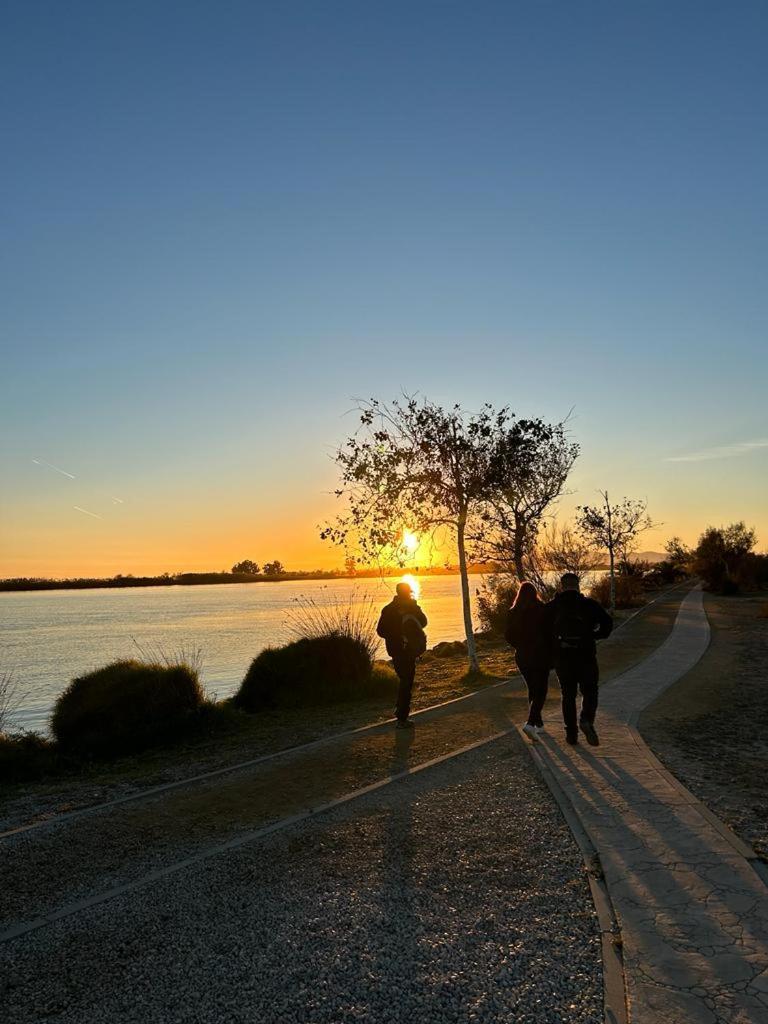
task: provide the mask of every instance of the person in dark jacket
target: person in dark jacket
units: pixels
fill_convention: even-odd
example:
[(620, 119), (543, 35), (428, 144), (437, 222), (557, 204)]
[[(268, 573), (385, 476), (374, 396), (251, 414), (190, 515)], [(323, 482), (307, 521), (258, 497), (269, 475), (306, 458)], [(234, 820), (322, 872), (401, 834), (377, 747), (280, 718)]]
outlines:
[(542, 713), (547, 694), (550, 670), (552, 666), (549, 636), (545, 622), (545, 604), (541, 601), (534, 585), (526, 580), (521, 585), (512, 608), (508, 612), (505, 634), (506, 641), (515, 649), (516, 663), (528, 687), (529, 710), (527, 720), (522, 730), (535, 742), (544, 728)]
[[(591, 745), (599, 746), (599, 739), (594, 725), (598, 703), (599, 670), (596, 655), (596, 641), (608, 637), (613, 629), (613, 621), (599, 603), (582, 595), (579, 590), (579, 577), (573, 573), (565, 573), (561, 579), (561, 591), (545, 606), (545, 619), (550, 639), (552, 656), (562, 693), (562, 709), (567, 742), (575, 745), (578, 741), (579, 727)], [(577, 720), (576, 697), (580, 689), (582, 697), (580, 714)]]
[(424, 631), (428, 619), (414, 598), (410, 584), (402, 582), (397, 585), (395, 598), (382, 609), (377, 628), (377, 634), (385, 640), (386, 649), (391, 658), (399, 680), (396, 710), (397, 728), (405, 729), (413, 727), (409, 719), (412, 689), (414, 684), (417, 659), (426, 649), (426, 638)]

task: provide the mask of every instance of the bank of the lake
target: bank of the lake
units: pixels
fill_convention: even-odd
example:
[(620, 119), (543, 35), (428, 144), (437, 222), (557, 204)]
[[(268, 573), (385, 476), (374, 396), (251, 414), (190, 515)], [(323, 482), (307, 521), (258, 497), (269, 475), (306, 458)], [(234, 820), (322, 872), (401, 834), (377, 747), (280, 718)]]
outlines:
[[(183, 648), (201, 651), (203, 683), (208, 694), (223, 699), (236, 691), (252, 659), (266, 647), (291, 640), (289, 618), (301, 598), (324, 601), (386, 603), (392, 596), (398, 577), (264, 582), (258, 586), (246, 584), (103, 590), (45, 591), (0, 594), (0, 669), (13, 672), (23, 697), (14, 725), (45, 732), (52, 703), (72, 678), (119, 658), (139, 656), (141, 649), (151, 653), (159, 649), (171, 653)], [(454, 575), (420, 576), (421, 602), (429, 619), (429, 644), (463, 636), (459, 577)], [(480, 574), (470, 577), (473, 598), (483, 579)]]

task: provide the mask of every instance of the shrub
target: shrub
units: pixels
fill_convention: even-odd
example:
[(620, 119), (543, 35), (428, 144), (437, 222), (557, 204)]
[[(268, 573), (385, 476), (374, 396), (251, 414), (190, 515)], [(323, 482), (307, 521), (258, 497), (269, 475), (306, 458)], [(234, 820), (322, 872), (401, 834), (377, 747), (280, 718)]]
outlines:
[(58, 766), (58, 758), (53, 744), (40, 735), (30, 732), (8, 734), (0, 734), (0, 781), (11, 783), (37, 780), (55, 771)]
[(281, 648), (267, 648), (254, 659), (233, 701), (236, 707), (252, 712), (265, 708), (314, 706), (329, 704), (371, 695), (381, 686), (380, 674), (372, 674), (372, 659), (364, 643), (353, 638), (337, 634), (300, 639)]
[[(616, 588), (616, 608), (628, 608), (640, 606), (644, 603), (644, 593), (641, 579), (634, 576), (617, 576), (615, 580)], [(607, 574), (596, 579), (589, 589), (589, 596), (608, 609), (610, 605), (610, 579)]]
[(51, 722), (52, 731), (62, 750), (88, 756), (106, 757), (139, 751), (148, 747), (181, 739), (188, 731), (205, 701), (197, 670), (185, 664), (165, 665), (122, 660), (75, 679), (56, 701)]

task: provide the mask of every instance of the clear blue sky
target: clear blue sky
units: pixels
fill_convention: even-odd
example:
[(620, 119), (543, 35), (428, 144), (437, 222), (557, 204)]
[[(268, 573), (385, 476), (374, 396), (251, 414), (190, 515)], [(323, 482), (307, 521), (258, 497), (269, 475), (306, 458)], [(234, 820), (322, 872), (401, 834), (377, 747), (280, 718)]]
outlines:
[[(335, 480), (327, 452), (350, 428), (350, 396), (414, 391), (473, 407), (486, 400), (555, 419), (574, 408), (573, 431), (585, 450), (573, 480), (578, 500), (590, 500), (597, 486), (648, 498), (666, 533), (681, 532), (690, 540), (705, 523), (746, 516), (768, 543), (768, 446), (737, 447), (768, 440), (767, 263), (768, 6), (764, 2), (696, 3), (239, 3), (47, 2), (4, 3), (0, 33), (2, 111), (2, 470), (0, 574), (220, 567), (246, 555), (310, 567), (330, 558), (314, 536)], [(75, 481), (31, 460), (45, 460), (74, 474)]]

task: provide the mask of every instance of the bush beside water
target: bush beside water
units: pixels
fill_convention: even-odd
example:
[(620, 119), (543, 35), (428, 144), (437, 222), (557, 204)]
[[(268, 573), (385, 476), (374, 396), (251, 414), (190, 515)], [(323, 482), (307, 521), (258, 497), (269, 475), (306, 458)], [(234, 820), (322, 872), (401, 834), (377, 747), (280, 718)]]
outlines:
[(79, 755), (105, 757), (136, 752), (156, 745), (178, 740), (186, 734), (206, 702), (197, 671), (186, 664), (165, 665), (144, 663), (134, 660), (122, 660), (75, 679), (57, 699), (51, 722), (52, 732), (61, 750)]
[(374, 673), (370, 650), (360, 639), (338, 634), (303, 638), (280, 648), (269, 648), (261, 652), (253, 661), (233, 701), (236, 707), (252, 712), (262, 709), (325, 705), (380, 694), (387, 683), (380, 672)]

